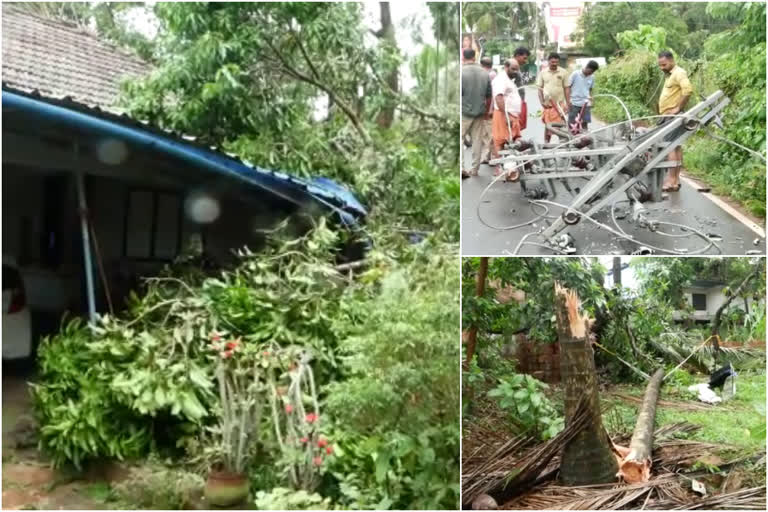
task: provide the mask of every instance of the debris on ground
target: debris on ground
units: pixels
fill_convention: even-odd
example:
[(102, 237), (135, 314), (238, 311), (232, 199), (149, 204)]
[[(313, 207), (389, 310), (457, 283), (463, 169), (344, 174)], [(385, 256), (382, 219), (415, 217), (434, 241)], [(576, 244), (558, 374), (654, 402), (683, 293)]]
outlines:
[[(713, 453), (736, 446), (675, 438), (679, 436), (690, 437), (702, 428), (689, 422), (680, 422), (657, 428), (653, 434), (654, 442), (652, 464), (653, 471), (648, 481), (635, 483), (619, 482), (607, 484), (580, 486), (562, 486), (556, 479), (560, 462), (559, 452), (568, 436), (560, 435), (543, 444), (536, 445), (535, 440), (518, 438), (507, 442), (490, 457), (479, 456), (477, 447), (471, 460), (465, 460), (462, 483), (464, 508), (491, 510), (493, 503), (506, 510), (590, 510), (643, 509), (652, 510), (719, 509), (765, 509), (766, 487), (762, 486), (739, 490), (744, 478), (737, 466), (748, 461), (754, 464), (764, 464), (764, 454), (725, 462)], [(611, 440), (616, 445), (629, 443), (629, 435), (620, 435)], [(695, 480), (705, 487), (706, 496), (692, 488), (691, 480)], [(713, 475), (709, 469), (697, 470), (701, 466), (708, 468), (716, 467), (720, 470)]]
[(720, 403), (723, 400), (710, 388), (708, 383), (700, 383), (692, 385), (687, 388), (688, 391), (696, 395), (699, 400), (705, 403), (712, 404)]

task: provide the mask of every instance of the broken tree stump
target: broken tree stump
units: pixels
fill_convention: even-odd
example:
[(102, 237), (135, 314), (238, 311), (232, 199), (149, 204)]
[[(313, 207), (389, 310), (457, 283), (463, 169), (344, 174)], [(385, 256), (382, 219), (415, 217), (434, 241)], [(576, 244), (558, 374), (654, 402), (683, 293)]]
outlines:
[(555, 309), (561, 364), (561, 377), (565, 394), (565, 417), (566, 427), (573, 421), (579, 403), (584, 399), (588, 412), (588, 425), (564, 446), (560, 474), (561, 481), (567, 485), (582, 485), (606, 483), (617, 481), (618, 463), (613, 453), (612, 444), (602, 424), (593, 349), (589, 341), (589, 319), (580, 313), (580, 301), (575, 292), (566, 289), (555, 283)]
[(653, 439), (655, 416), (661, 383), (664, 377), (664, 369), (659, 369), (652, 376), (647, 386), (630, 443), (629, 452), (621, 463), (620, 472), (625, 481), (629, 483), (647, 482), (650, 477), (650, 473), (652, 457)]

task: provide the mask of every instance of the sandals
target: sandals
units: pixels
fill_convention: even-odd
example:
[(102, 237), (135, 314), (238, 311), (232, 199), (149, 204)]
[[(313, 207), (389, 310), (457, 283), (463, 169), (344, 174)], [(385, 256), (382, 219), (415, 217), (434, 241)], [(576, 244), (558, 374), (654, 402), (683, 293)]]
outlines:
[(511, 182), (515, 182), (519, 181), (520, 177), (520, 170), (504, 171), (501, 167), (497, 167), (494, 173), (494, 178), (504, 174), (506, 175), (503, 181)]
[(681, 187), (681, 186), (680, 182), (675, 186), (663, 186), (662, 189), (663, 192), (675, 192), (679, 191)]

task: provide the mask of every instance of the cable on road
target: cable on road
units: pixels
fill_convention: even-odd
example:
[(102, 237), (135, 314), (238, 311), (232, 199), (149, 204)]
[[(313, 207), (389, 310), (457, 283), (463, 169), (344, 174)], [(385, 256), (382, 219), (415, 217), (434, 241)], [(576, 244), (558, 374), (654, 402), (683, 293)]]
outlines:
[[(712, 247), (716, 248), (718, 253), (722, 254), (722, 250), (712, 238), (695, 228), (681, 224), (657, 221), (658, 224), (677, 227), (697, 235), (709, 243), (706, 247), (692, 252), (659, 248), (640, 241), (627, 234), (616, 222), (614, 209), (616, 204), (626, 201), (622, 200), (613, 203), (611, 207), (611, 214), (618, 231), (603, 223), (583, 213), (578, 213), (597, 226), (633, 243), (640, 246), (644, 246), (662, 253), (678, 255), (688, 255), (703, 254)], [(483, 203), (483, 199), (491, 188), (495, 184), (509, 172), (523, 167), (534, 159), (530, 159), (521, 162), (514, 167), (496, 176), (485, 188), (478, 199), (476, 214), (479, 221), (488, 228), (500, 231), (512, 230), (527, 226), (545, 218), (553, 218), (548, 216), (549, 210), (545, 205), (549, 204), (569, 210), (568, 206), (550, 201), (536, 200), (531, 200), (530, 204), (545, 207), (545, 212), (528, 221), (510, 226), (494, 226), (484, 220), (480, 208)], [(631, 127), (632, 120), (622, 101), (623, 107), (627, 113), (629, 120), (615, 123), (578, 135), (574, 138), (561, 143), (550, 149), (553, 151), (600, 132), (629, 122)], [(523, 245), (530, 245), (543, 246), (561, 253), (558, 249), (541, 244), (526, 241), (528, 237), (538, 233), (533, 232), (525, 234), (513, 252), (516, 256)], [(638, 118), (634, 121), (663, 118), (689, 118), (685, 113), (673, 115), (655, 115)], [(660, 235), (678, 238), (690, 236), (690, 234), (680, 235), (658, 232)], [(732, 141), (732, 144), (758, 156), (765, 161), (761, 155)], [(731, 142), (725, 138), (723, 142)]]

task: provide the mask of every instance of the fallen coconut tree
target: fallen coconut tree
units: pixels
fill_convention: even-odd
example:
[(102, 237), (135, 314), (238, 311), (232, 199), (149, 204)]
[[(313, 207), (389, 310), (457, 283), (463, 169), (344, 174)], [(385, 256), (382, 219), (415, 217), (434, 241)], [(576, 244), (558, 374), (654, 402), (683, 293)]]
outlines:
[(644, 397), (630, 443), (629, 452), (620, 463), (620, 473), (624, 480), (629, 483), (649, 481), (652, 461), (653, 438), (656, 409), (660, 388), (664, 375), (664, 369), (659, 369), (654, 374), (647, 385)]

